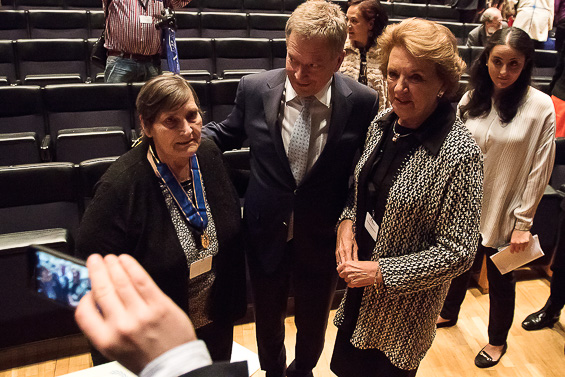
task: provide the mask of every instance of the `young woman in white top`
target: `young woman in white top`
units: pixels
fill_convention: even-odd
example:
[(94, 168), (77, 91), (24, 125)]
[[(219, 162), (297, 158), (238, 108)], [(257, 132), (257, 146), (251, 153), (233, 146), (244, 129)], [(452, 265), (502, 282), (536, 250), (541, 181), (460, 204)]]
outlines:
[[(530, 230), (536, 209), (551, 175), (555, 151), (555, 112), (549, 96), (530, 86), (533, 65), (534, 45), (528, 34), (518, 28), (512, 27), (497, 31), (492, 37), (477, 61), (473, 65), (470, 76), (470, 90), (464, 95), (459, 104), (458, 113), (482, 150), (484, 157), (484, 191), (481, 218), (481, 240), (476, 257), (489, 256), (496, 252), (498, 247), (509, 244), (513, 253), (522, 252), (531, 237)], [(487, 259), (487, 274), (489, 282), (490, 306), (488, 333), (489, 342), (475, 358), (475, 364), (481, 368), (495, 366), (507, 350), (506, 340), (513, 320), (515, 299), (515, 283), (512, 272), (502, 275), (488, 257)], [(437, 322), (437, 327), (447, 327), (455, 325), (470, 276), (468, 272), (453, 280), (441, 314)]]

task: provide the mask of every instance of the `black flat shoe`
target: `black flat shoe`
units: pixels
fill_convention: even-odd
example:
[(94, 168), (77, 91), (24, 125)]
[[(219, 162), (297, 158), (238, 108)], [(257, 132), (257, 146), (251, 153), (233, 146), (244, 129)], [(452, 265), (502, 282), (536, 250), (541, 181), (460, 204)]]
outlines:
[(457, 319), (453, 320), (454, 319), (451, 319), (444, 322), (436, 323), (436, 328), (442, 328), (451, 327), (457, 324)]
[(542, 329), (546, 327), (552, 327), (558, 320), (559, 322), (560, 312), (558, 312), (553, 315), (545, 307), (540, 310), (527, 316), (525, 320), (522, 322), (522, 326), (526, 331), (538, 330)]
[(497, 364), (507, 351), (507, 344), (505, 344), (502, 350), (502, 352), (500, 356), (497, 360), (494, 360), (489, 354), (484, 351), (484, 348), (479, 352), (475, 358), (475, 365), (480, 368), (486, 368), (494, 366)]

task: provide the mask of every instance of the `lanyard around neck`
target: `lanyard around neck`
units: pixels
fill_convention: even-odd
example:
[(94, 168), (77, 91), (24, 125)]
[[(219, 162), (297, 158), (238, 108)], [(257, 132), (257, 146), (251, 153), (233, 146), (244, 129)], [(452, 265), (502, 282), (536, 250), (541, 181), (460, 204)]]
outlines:
[(153, 152), (152, 146), (150, 146), (147, 153), (147, 158), (154, 171), (155, 175), (163, 182), (175, 202), (188, 222), (197, 229), (202, 232), (207, 226), (208, 220), (204, 198), (203, 184), (200, 173), (198, 161), (196, 155), (190, 156), (190, 165), (192, 172), (192, 180), (194, 193), (195, 205), (178, 180), (167, 165), (167, 164), (160, 162)]

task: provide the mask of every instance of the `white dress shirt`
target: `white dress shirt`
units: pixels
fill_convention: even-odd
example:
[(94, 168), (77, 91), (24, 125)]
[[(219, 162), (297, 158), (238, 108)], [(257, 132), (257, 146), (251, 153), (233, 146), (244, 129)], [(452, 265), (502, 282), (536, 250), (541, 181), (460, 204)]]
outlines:
[(195, 340), (176, 347), (166, 352), (150, 362), (142, 371), (138, 377), (164, 377), (179, 376), (187, 373), (193, 370), (201, 368), (212, 364), (212, 361), (205, 344), (203, 340)]

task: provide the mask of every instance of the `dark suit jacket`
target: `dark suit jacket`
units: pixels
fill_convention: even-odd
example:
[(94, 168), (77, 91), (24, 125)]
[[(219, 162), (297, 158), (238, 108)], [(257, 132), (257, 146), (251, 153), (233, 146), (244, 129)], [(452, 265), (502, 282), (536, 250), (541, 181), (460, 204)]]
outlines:
[(226, 362), (219, 362), (211, 365), (194, 370), (185, 374), (179, 377), (248, 377), (248, 372), (247, 363), (245, 362), (230, 363)]
[[(188, 294), (188, 268), (185, 256), (157, 179), (146, 158), (148, 143), (143, 143), (122, 156), (110, 167), (97, 184), (94, 198), (87, 209), (81, 222), (76, 251), (78, 256), (84, 258), (93, 253), (108, 254), (131, 254), (145, 268), (158, 285), (178, 306), (187, 311), (190, 304)], [(241, 317), (246, 311), (245, 290), (245, 268), (242, 248), (239, 201), (223, 165), (221, 153), (212, 142), (204, 139), (197, 152), (208, 203), (215, 223), (219, 246), (219, 251), (213, 262), (216, 269), (216, 278), (212, 293), (212, 314), (214, 318), (230, 321)]]
[(367, 129), (378, 110), (378, 97), (376, 92), (339, 73), (335, 74), (331, 89), (332, 113), (327, 142), (319, 158), (300, 184), (296, 185), (291, 171), (282, 140), (279, 114), (282, 109), (282, 97), (286, 76), (284, 68), (243, 77), (239, 83), (234, 108), (226, 120), (220, 123), (210, 122), (203, 131), (204, 135), (213, 138), (222, 150), (238, 149), (247, 138), (250, 144), (250, 163), (251, 175), (245, 199), (244, 221), (251, 262), (258, 262), (263, 270), (268, 273), (276, 269), (283, 256), (288, 233), (288, 225), (291, 214), (294, 210), (294, 238), (297, 261), (308, 268), (335, 269), (335, 225), (344, 206), (355, 157), (363, 145)]

